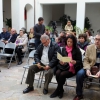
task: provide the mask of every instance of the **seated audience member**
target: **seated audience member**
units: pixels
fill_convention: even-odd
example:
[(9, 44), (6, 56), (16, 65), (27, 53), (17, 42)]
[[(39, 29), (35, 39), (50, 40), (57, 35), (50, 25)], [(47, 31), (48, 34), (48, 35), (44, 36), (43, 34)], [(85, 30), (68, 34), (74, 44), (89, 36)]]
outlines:
[(18, 65), (22, 64), (22, 55), (27, 49), (28, 38), (27, 37), (24, 33), (24, 29), (23, 31), (21, 28), (20, 33), (15, 42), (16, 46), (16, 50), (15, 50), (17, 54), (18, 58)]
[[(77, 87), (76, 88), (76, 94), (77, 94), (73, 100), (79, 100), (83, 99), (83, 91), (82, 87), (83, 89), (83, 84), (84, 78), (91, 75), (91, 71), (90, 71), (93, 66), (97, 66), (99, 69), (100, 63), (100, 33), (98, 33), (95, 38), (95, 44), (92, 44), (87, 47), (84, 60), (83, 63), (83, 69), (82, 69), (79, 71), (78, 72), (76, 78)], [(100, 72), (99, 70), (96, 74), (97, 77), (100, 78)]]
[[(9, 37), (8, 41), (4, 41), (5, 44), (10, 43), (15, 43), (17, 36), (16, 30), (13, 28), (11, 30), (10, 39)], [(5, 53), (12, 54), (13, 52), (13, 50), (11, 49), (5, 49)], [(10, 61), (10, 57), (7, 57), (7, 63), (11, 62)], [(15, 60), (14, 57), (13, 60)]]
[(31, 28), (29, 34), (28, 35), (28, 39), (30, 39), (34, 38), (34, 30), (35, 29)]
[(52, 42), (55, 42), (55, 40), (58, 36), (58, 32), (57, 31), (53, 31), (55, 32), (50, 33), (50, 38)]
[[(48, 92), (48, 86), (51, 81), (51, 80), (53, 76), (54, 70), (53, 72), (55, 65), (56, 67), (57, 60), (58, 62), (57, 57), (57, 51), (59, 48), (59, 46), (55, 43), (50, 41), (49, 36), (45, 35), (42, 35), (40, 39), (41, 41), (41, 43), (36, 50), (35, 54), (34, 55), (34, 59), (36, 64), (29, 67), (28, 73), (26, 81), (26, 84), (30, 85), (23, 91), (23, 93), (27, 93), (34, 90), (33, 84), (34, 82), (35, 73), (45, 70), (47, 70), (47, 73), (45, 75), (45, 81), (44, 85), (43, 94), (47, 94)], [(43, 66), (45, 67), (40, 67)]]
[(68, 63), (67, 63), (60, 61), (59, 62), (57, 66), (56, 75), (56, 79), (58, 84), (56, 89), (52, 95), (51, 94), (50, 98), (58, 97), (57, 96), (60, 98), (64, 97), (63, 96), (63, 92), (64, 92), (63, 86), (65, 82), (66, 78), (69, 78), (75, 75), (79, 69), (80, 70), (82, 67), (82, 58), (81, 53), (79, 49), (76, 44), (77, 44), (77, 40), (76, 39), (73, 35), (69, 35), (66, 39), (66, 47), (59, 51), (58, 49), (58, 52), (64, 57), (68, 57), (66, 56), (71, 57), (71, 61)]
[(65, 31), (68, 32), (72, 32), (73, 31), (73, 27), (71, 23), (71, 21), (67, 21), (67, 25), (65, 27)]
[(89, 41), (88, 43), (87, 38), (85, 34), (79, 34), (78, 40), (77, 44), (79, 48), (84, 49), (82, 50), (86, 51), (86, 49), (89, 44)]
[(87, 36), (87, 39), (91, 45), (92, 44), (94, 43), (94, 37), (92, 36), (90, 31), (88, 30), (85, 32)]
[(60, 35), (58, 39), (58, 45), (61, 47), (65, 47), (65, 38), (66, 40), (65, 32), (63, 30), (60, 34)]
[(15, 43), (17, 36), (16, 30), (13, 28), (12, 27), (9, 39), (6, 41), (4, 41), (6, 44), (12, 42), (10, 43)]
[(50, 38), (50, 30), (49, 29), (45, 29), (45, 33), (44, 34), (49, 36)]
[(7, 41), (10, 37), (10, 33), (5, 29), (7, 28), (2, 28), (3, 32), (1, 32), (0, 37), (1, 41), (5, 41), (6, 40)]

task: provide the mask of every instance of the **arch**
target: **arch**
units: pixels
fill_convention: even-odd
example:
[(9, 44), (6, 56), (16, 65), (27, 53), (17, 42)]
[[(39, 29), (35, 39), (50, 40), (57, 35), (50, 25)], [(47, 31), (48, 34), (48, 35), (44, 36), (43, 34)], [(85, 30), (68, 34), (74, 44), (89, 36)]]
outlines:
[(30, 29), (32, 26), (33, 28), (34, 22), (34, 10), (31, 4), (29, 4), (29, 3), (25, 5), (24, 10), (24, 14), (25, 26), (28, 33)]

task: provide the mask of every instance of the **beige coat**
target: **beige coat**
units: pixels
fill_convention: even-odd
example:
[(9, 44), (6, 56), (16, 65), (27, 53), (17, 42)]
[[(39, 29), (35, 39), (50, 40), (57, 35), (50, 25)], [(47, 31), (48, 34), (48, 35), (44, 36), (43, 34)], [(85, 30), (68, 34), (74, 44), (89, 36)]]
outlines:
[(24, 46), (25, 47), (21, 50), (24, 52), (27, 51), (28, 47), (27, 49), (28, 37), (25, 35), (22, 36), (22, 37), (19, 35), (16, 40), (15, 43), (16, 44)]
[(65, 31), (72, 31), (73, 30), (73, 26), (72, 25), (70, 26), (66, 25), (65, 27)]
[(82, 68), (87, 69), (91, 69), (91, 67), (93, 67), (95, 65), (96, 61), (96, 48), (95, 44), (91, 44), (93, 45), (89, 45), (87, 48), (84, 60), (83, 61), (83, 65), (84, 67)]

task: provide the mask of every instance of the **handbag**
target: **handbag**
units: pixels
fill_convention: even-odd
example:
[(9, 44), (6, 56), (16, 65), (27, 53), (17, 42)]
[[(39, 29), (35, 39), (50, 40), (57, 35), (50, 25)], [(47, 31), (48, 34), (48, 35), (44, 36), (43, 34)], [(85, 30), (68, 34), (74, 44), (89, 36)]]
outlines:
[(98, 67), (99, 66), (95, 66), (91, 67), (91, 71), (90, 69), (92, 75), (96, 75), (99, 70), (100, 70), (100, 66)]
[(21, 45), (17, 46), (18, 49), (22, 49), (25, 48)]

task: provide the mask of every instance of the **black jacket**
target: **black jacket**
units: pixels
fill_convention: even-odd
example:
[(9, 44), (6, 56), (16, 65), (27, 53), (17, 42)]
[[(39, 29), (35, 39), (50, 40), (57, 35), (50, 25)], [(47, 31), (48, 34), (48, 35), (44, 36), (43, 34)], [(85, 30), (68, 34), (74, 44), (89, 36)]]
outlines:
[[(80, 49), (77, 47), (73, 49), (72, 52), (72, 59), (76, 61), (76, 64), (74, 66), (76, 74), (77, 72), (77, 71), (81, 69), (83, 66), (82, 61), (82, 57)], [(62, 48), (62, 52), (60, 48), (58, 52), (64, 57), (65, 55), (65, 57), (69, 55), (68, 54), (66, 51), (66, 48)], [(60, 66), (63, 67), (68, 67), (66, 65), (68, 64), (64, 65), (66, 66)], [(59, 64), (59, 63), (58, 62), (58, 64)]]
[(17, 33), (16, 33), (14, 34), (13, 34), (11, 38), (8, 42), (10, 42), (14, 43), (15, 42), (17, 37)]
[[(50, 45), (48, 53), (49, 63), (48, 67), (49, 66), (52, 68), (56, 66), (58, 61), (57, 58), (57, 52), (59, 48), (58, 44), (57, 44), (53, 42), (51, 42)], [(43, 44), (40, 44), (37, 49), (34, 55), (35, 64), (36, 63), (41, 63), (41, 59), (43, 50)]]
[(44, 25), (40, 25), (36, 24), (34, 27), (34, 32), (35, 38), (40, 38), (42, 34), (43, 35), (45, 32), (45, 26)]

